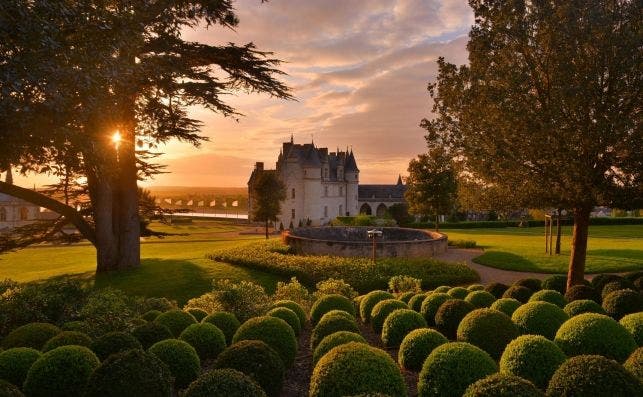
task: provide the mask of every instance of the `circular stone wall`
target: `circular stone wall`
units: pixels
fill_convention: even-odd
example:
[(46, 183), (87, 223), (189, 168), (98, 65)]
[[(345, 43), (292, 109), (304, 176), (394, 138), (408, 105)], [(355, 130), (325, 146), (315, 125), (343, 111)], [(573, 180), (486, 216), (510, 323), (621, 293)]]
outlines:
[(373, 242), (368, 237), (367, 231), (374, 229), (382, 231), (382, 236), (377, 238), (376, 249), (378, 257), (431, 257), (447, 251), (447, 236), (436, 232), (415, 229), (392, 227), (330, 227), (313, 227), (297, 228), (291, 231), (285, 231), (282, 235), (284, 242), (291, 247), (296, 254), (313, 255), (322, 255), (352, 257), (372, 257)]

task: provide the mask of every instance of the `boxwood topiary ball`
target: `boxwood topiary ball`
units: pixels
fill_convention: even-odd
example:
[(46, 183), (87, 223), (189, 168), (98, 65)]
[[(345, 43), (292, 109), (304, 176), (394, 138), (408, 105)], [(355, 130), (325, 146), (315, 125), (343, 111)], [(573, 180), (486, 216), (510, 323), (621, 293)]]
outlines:
[(419, 397), (460, 397), (469, 385), (497, 371), (495, 362), (486, 352), (468, 343), (453, 342), (437, 346), (426, 359), (419, 374), (418, 393)]
[(523, 286), (514, 285), (509, 288), (503, 293), (502, 298), (512, 298), (517, 300), (523, 303), (527, 302), (533, 293), (533, 290)]
[(112, 332), (103, 335), (94, 341), (91, 346), (91, 350), (98, 356), (101, 361), (103, 361), (113, 354), (132, 349), (142, 349), (142, 344), (132, 335), (122, 332)]
[(530, 297), (529, 302), (535, 302), (540, 301), (552, 303), (561, 308), (565, 307), (567, 303), (566, 299), (560, 292), (553, 290), (544, 289), (536, 292)]
[(643, 277), (643, 270), (639, 271), (633, 271), (623, 274), (623, 277), (633, 282), (634, 281), (639, 278), (642, 277)]
[(588, 299), (599, 303), (601, 302), (600, 295), (594, 288), (589, 286), (583, 285), (574, 285), (566, 291), (565, 295), (566, 301), (570, 302), (578, 300), (584, 300)]
[(274, 397), (279, 396), (282, 388), (285, 374), (284, 364), (276, 351), (275, 351), (262, 341), (254, 340), (246, 340), (237, 343), (224, 350), (219, 356), (214, 364), (214, 368), (229, 368), (237, 370), (249, 376), (261, 386), (268, 396)]
[(90, 328), (88, 324), (84, 321), (74, 320), (76, 321), (71, 321), (63, 323), (60, 327), (62, 331), (75, 331), (82, 332), (87, 334), (88, 333)]
[(584, 313), (593, 313), (606, 314), (605, 310), (599, 304), (592, 300), (588, 299), (582, 299), (580, 300), (576, 300), (569, 303), (564, 307), (564, 311), (571, 317)]
[(515, 299), (511, 298), (500, 298), (493, 303), (489, 308), (500, 311), (511, 317), (516, 309), (520, 307), (522, 304), (521, 302)]
[(525, 278), (517, 281), (512, 285), (515, 286), (520, 286), (525, 287), (535, 292), (540, 290), (542, 288), (542, 284), (541, 280), (534, 278)]
[(465, 301), (470, 303), (477, 308), (486, 308), (491, 306), (496, 300), (495, 296), (489, 292), (482, 290), (474, 290), (465, 297)]
[(463, 287), (454, 287), (445, 292), (450, 296), (457, 299), (463, 299), (467, 296), (470, 291)]
[(195, 349), (185, 341), (174, 339), (168, 339), (156, 343), (149, 348), (148, 352), (153, 354), (166, 364), (175, 380), (176, 389), (184, 389), (194, 380), (198, 377), (200, 370), (200, 359)]
[(384, 291), (379, 290), (375, 290), (370, 292), (363, 297), (360, 302), (359, 311), (360, 316), (362, 320), (366, 323), (370, 322), (370, 315), (373, 308), (377, 303), (383, 300), (390, 299), (394, 299), (394, 297), (391, 293)]
[(347, 312), (354, 316), (356, 313), (353, 303), (347, 298), (342, 295), (336, 294), (331, 294), (329, 295), (325, 295), (316, 301), (311, 308), (310, 316), (313, 326), (317, 324), (324, 314), (332, 310), (342, 310)]
[(643, 312), (637, 312), (625, 316), (618, 322), (623, 326), (624, 326), (633, 337), (638, 346), (643, 346)]
[(484, 290), (485, 288), (485, 286), (481, 284), (472, 284), (468, 286), (467, 285), (467, 290), (472, 291), (477, 291)]
[(424, 300), (431, 293), (418, 293), (413, 296), (408, 302), (408, 306), (413, 310), (417, 312), (421, 312), (421, 307)]
[(479, 380), (469, 386), (461, 397), (543, 397), (546, 395), (530, 382), (524, 379), (514, 375), (503, 373), (496, 373)]
[(293, 365), (297, 349), (297, 341), (293, 330), (285, 321), (278, 318), (267, 316), (260, 316), (248, 320), (239, 327), (233, 338), (233, 344), (243, 340), (260, 340), (266, 343), (278, 353), (287, 369)]
[(398, 309), (407, 309), (408, 307), (405, 303), (398, 300), (392, 299), (388, 299), (379, 302), (374, 306), (371, 312), (371, 324), (374, 331), (379, 333), (382, 329), (384, 322), (390, 313)]
[(634, 375), (643, 385), (643, 347), (638, 347), (628, 358), (624, 364), (624, 368)]
[(636, 278), (633, 282), (634, 286), (640, 291), (643, 291), (643, 276)]
[(348, 313), (338, 310), (334, 310), (324, 315), (322, 318), (312, 331), (310, 339), (310, 344), (311, 350), (314, 350), (321, 341), (327, 336), (339, 331), (359, 332), (359, 328), (355, 319), (351, 317), (350, 318)]
[(621, 290), (628, 289), (636, 290), (636, 288), (632, 282), (624, 278), (613, 281), (611, 281), (604, 285), (601, 291), (601, 298), (604, 300), (606, 296), (615, 291)]
[(421, 370), (422, 365), (431, 352), (437, 347), (443, 344), (448, 343), (448, 339), (442, 334), (435, 330), (427, 328), (422, 328), (411, 331), (403, 340), (398, 353), (398, 362), (403, 369), (417, 372)]
[(305, 326), (307, 318), (306, 311), (302, 307), (302, 306), (295, 302), (291, 300), (281, 300), (274, 303), (272, 307), (285, 307), (290, 309), (296, 313), (299, 319), (301, 328)]
[(553, 342), (540, 335), (524, 335), (515, 339), (508, 344), (503, 353), (499, 362), (500, 372), (508, 373), (525, 379), (531, 382), (541, 389), (546, 389), (550, 379), (559, 366), (567, 359), (562, 350)]
[(170, 331), (174, 337), (178, 337), (184, 329), (188, 327), (191, 324), (197, 323), (196, 319), (190, 314), (186, 312), (179, 310), (170, 310), (159, 315), (154, 321), (157, 324), (163, 325), (167, 327)]
[(50, 339), (62, 331), (59, 328), (52, 324), (46, 323), (29, 323), (15, 329), (6, 336), (2, 341), (2, 348), (7, 349), (14, 347), (30, 347), (40, 351), (45, 343)]
[(19, 347), (17, 348), (13, 348), (0, 352), (0, 379), (3, 379), (15, 385), (22, 386), (30, 368), (34, 362), (40, 358), (42, 354), (39, 351), (32, 348), (24, 347)]
[(350, 342), (333, 348), (319, 360), (314, 369), (311, 379), (309, 397), (338, 396), (349, 396), (361, 394), (385, 393), (392, 396), (406, 396), (407, 392), (405, 383), (398, 367), (387, 353), (363, 343)]
[(551, 275), (542, 280), (541, 285), (543, 289), (549, 290), (553, 290), (557, 291), (562, 294), (565, 294), (566, 291), (567, 277), (566, 275)]
[(209, 371), (202, 375), (188, 387), (183, 397), (208, 397), (215, 396), (238, 397), (265, 397), (266, 393), (262, 389), (253, 379), (239, 371), (232, 369), (217, 369)]
[(169, 339), (173, 338), (171, 331), (165, 326), (160, 324), (154, 323), (150, 323), (136, 327), (131, 331), (132, 335), (140, 342), (144, 349), (148, 348), (155, 343), (165, 339)]
[(42, 351), (45, 352), (49, 351), (61, 346), (73, 345), (77, 345), (81, 346), (90, 347), (92, 343), (92, 339), (87, 335), (81, 332), (75, 331), (63, 331), (55, 336), (48, 340), (43, 347)]
[(291, 327), (297, 336), (301, 333), (301, 324), (299, 318), (296, 313), (292, 310), (288, 308), (284, 307), (278, 307), (272, 309), (266, 313), (266, 315), (275, 317), (280, 318), (288, 323)]
[(415, 291), (408, 291), (399, 295), (397, 298), (405, 303), (409, 304), (408, 303), (411, 298), (417, 294)]
[(230, 345), (233, 337), (237, 330), (241, 325), (239, 321), (234, 314), (228, 312), (221, 311), (210, 314), (201, 321), (204, 323), (210, 323), (214, 325), (218, 328), (224, 333), (226, 340), (226, 344)]
[(226, 347), (226, 343), (225, 336), (222, 331), (211, 323), (201, 323), (188, 326), (181, 334), (179, 339), (185, 341), (195, 349), (201, 361), (208, 360), (216, 358)]
[(553, 339), (557, 331), (563, 323), (569, 319), (568, 315), (559, 307), (551, 303), (547, 302), (536, 301), (525, 304), (518, 308), (513, 314), (511, 318), (513, 322), (517, 325), (521, 333), (528, 334), (542, 335), (549, 339)]
[(633, 338), (625, 328), (613, 319), (604, 315), (593, 313), (585, 313), (574, 317), (565, 322), (559, 329), (555, 337), (555, 341), (568, 356), (584, 355), (591, 354), (598, 354), (622, 362), (636, 349), (637, 345)]
[(0, 379), (0, 397), (24, 397), (24, 395), (17, 386), (14, 385), (2, 379)]
[(510, 287), (506, 285), (506, 284), (494, 282), (487, 284), (485, 288), (486, 291), (491, 293), (493, 295), (498, 299), (502, 297), (505, 291)]
[(435, 293), (447, 293), (452, 287), (444, 285), (443, 286), (439, 286), (432, 291)]
[(432, 293), (425, 298), (421, 305), (420, 312), (424, 317), (428, 325), (433, 326), (435, 325), (435, 315), (442, 304), (449, 300), (455, 299), (449, 295), (445, 293)]
[(335, 347), (347, 343), (351, 342), (355, 342), (368, 343), (360, 334), (354, 332), (346, 331), (338, 331), (327, 336), (322, 339), (314, 350), (313, 353), (313, 366), (328, 352)]
[(203, 320), (203, 318), (207, 317), (208, 313), (204, 310), (197, 308), (192, 308), (185, 310), (185, 311), (190, 314), (195, 318), (197, 322), (199, 322)]
[(613, 291), (605, 297), (602, 306), (608, 314), (615, 319), (620, 320), (624, 316), (628, 314), (643, 311), (643, 296), (637, 291), (629, 289)]
[(470, 303), (460, 299), (449, 299), (441, 305), (436, 313), (435, 318), (436, 329), (448, 338), (452, 340), (456, 338), (456, 332), (461, 321), (467, 314), (476, 309), (475, 306)]
[(381, 335), (382, 341), (386, 347), (398, 347), (407, 334), (415, 329), (427, 327), (427, 323), (422, 315), (410, 309), (397, 309), (388, 316), (384, 322)]
[(168, 397), (172, 396), (172, 375), (166, 364), (154, 355), (139, 349), (133, 349), (110, 355), (94, 372), (89, 379), (86, 397)]
[(598, 274), (590, 281), (590, 286), (594, 288), (599, 292), (601, 292), (604, 286), (608, 283), (613, 281), (617, 281), (622, 279), (622, 277), (614, 274)]
[(162, 312), (159, 310), (150, 310), (140, 316), (142, 317), (141, 318), (149, 322), (151, 322), (155, 320)]
[(26, 395), (36, 397), (63, 397), (83, 395), (91, 374), (100, 363), (95, 354), (85, 346), (61, 346), (42, 355), (29, 369), (23, 388)]
[(495, 359), (499, 359), (503, 351), (508, 343), (519, 335), (518, 329), (507, 315), (499, 311), (492, 309), (477, 309), (466, 315), (461, 322), (457, 330), (457, 340), (470, 343), (482, 349)]
[(547, 389), (547, 396), (555, 397), (562, 396), (587, 397), (603, 396), (624, 397), (638, 396), (643, 395), (643, 385), (630, 373), (615, 361), (599, 355), (579, 355), (564, 362), (554, 374)]

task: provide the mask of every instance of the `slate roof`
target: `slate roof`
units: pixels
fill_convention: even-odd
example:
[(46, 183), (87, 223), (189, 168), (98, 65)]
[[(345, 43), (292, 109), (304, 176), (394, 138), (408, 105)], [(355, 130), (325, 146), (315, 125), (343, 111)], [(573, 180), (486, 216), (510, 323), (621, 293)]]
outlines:
[(397, 183), (393, 185), (377, 184), (372, 184), (368, 185), (360, 184), (358, 187), (358, 197), (359, 201), (383, 201), (404, 202), (404, 194), (406, 190), (406, 186), (402, 182), (401, 177), (399, 177)]
[(277, 163), (278, 170), (284, 162), (295, 160), (303, 167), (320, 169), (327, 164), (329, 169), (328, 180), (338, 180), (338, 167), (344, 167), (344, 172), (359, 172), (354, 155), (352, 151), (338, 151), (329, 153), (328, 148), (321, 148), (315, 147), (314, 143), (302, 144), (295, 144), (291, 138), (291, 142), (284, 142)]

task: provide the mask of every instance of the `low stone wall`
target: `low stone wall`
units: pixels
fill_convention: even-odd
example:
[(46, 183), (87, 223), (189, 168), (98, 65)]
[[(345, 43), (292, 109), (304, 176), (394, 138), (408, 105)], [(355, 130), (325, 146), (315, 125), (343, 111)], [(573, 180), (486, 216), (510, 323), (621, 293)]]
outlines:
[[(307, 255), (322, 255), (352, 257), (372, 257), (373, 242), (367, 238), (367, 230), (374, 229), (370, 227), (320, 227), (318, 228), (299, 228), (292, 231), (285, 231), (282, 235), (283, 241), (292, 248), (295, 253)], [(376, 257), (432, 257), (447, 250), (447, 236), (436, 232), (413, 229), (399, 228), (375, 228), (383, 232), (382, 238), (378, 238), (376, 244)], [(398, 241), (394, 238), (403, 238)]]

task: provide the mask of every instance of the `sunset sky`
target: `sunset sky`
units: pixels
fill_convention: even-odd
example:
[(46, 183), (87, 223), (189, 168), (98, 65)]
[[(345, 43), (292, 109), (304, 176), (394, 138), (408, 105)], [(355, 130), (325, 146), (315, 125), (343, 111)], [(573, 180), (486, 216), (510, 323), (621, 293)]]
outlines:
[[(161, 149), (166, 153), (162, 158), (170, 172), (144, 184), (182, 186), (244, 186), (255, 162), (264, 161), (268, 167), (273, 167), (282, 142), (289, 139), (292, 133), (297, 143), (314, 141), (316, 145), (334, 150), (353, 146), (364, 183), (394, 183), (400, 173), (404, 175), (410, 159), (425, 150), (423, 131), (418, 125), (421, 119), (430, 115), (430, 103), (426, 86), (436, 75), (436, 60), (440, 55), (457, 64), (466, 63), (466, 36), (474, 18), (465, 0), (319, 0), (315, 1), (275, 0), (262, 4), (260, 0), (237, 0), (235, 4), (240, 21), (237, 31), (227, 31), (219, 27), (186, 31), (185, 39), (213, 43), (233, 42), (239, 44), (254, 42), (260, 50), (275, 52), (274, 56), (287, 62), (281, 68), (289, 75), (283, 79), (290, 86), (297, 101), (284, 101), (257, 94), (231, 96), (228, 101), (244, 115), (238, 121), (198, 109), (192, 115), (204, 122), (203, 134), (211, 139), (199, 149), (174, 142)], [(20, 184), (40, 183), (40, 179), (29, 178)]]

